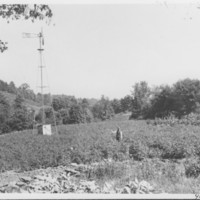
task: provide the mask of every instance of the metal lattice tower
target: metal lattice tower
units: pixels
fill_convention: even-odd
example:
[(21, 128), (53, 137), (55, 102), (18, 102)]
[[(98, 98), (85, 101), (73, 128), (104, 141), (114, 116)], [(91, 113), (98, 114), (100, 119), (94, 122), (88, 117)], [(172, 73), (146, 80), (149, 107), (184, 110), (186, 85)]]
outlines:
[[(23, 37), (26, 38), (38, 38), (39, 40), (39, 48), (37, 49), (39, 53), (39, 60), (40, 76), (40, 86), (39, 86), (41, 90), (41, 95), (42, 103), (41, 101), (42, 107), (42, 126), (45, 125), (46, 122), (45, 117), (44, 100), (44, 88), (48, 86), (44, 86), (43, 73), (43, 69), (45, 68), (45, 64), (43, 56), (44, 48), (44, 37), (42, 29), (40, 30), (42, 31), (37, 34), (31, 33), (23, 33)], [(54, 122), (55, 126), (55, 130), (56, 134), (58, 133), (57, 128), (56, 122), (56, 118), (54, 112), (53, 106), (51, 101), (51, 105), (53, 113)], [(35, 119), (34, 120), (35, 122)]]
[(43, 58), (44, 44), (44, 37), (42, 29), (41, 28), (41, 32), (38, 33), (40, 34), (28, 33), (23, 33), (23, 37), (26, 38), (39, 38), (39, 48), (37, 49), (39, 53), (39, 58), (40, 62), (39, 66), (40, 70), (40, 85), (39, 87), (41, 88), (42, 108), (42, 124), (45, 124), (45, 120), (44, 105), (44, 88), (47, 86), (44, 86), (43, 81), (43, 68), (45, 67), (43, 62)]

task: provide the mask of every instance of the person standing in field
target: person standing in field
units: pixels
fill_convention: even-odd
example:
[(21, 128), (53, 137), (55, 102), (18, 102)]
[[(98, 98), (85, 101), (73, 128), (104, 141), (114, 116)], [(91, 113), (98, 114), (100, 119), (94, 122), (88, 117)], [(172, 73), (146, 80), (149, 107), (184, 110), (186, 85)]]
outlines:
[(116, 139), (118, 142), (122, 141), (123, 137), (122, 131), (121, 131), (119, 127), (117, 127), (116, 135)]

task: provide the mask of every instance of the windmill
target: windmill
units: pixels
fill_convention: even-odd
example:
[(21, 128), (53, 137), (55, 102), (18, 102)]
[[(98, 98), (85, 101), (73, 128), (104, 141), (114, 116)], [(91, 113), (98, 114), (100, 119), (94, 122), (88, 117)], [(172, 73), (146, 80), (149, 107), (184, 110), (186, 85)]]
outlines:
[[(39, 40), (39, 48), (37, 49), (39, 53), (39, 57), (40, 63), (39, 62), (40, 74), (40, 86), (39, 86), (41, 90), (41, 102), (42, 116), (42, 120), (41, 124), (38, 125), (38, 134), (51, 135), (51, 126), (50, 124), (46, 124), (45, 116), (44, 103), (44, 88), (47, 86), (44, 86), (43, 79), (43, 70), (45, 66), (44, 63), (43, 55), (44, 47), (44, 38), (43, 31), (41, 28), (41, 32), (37, 33), (39, 34), (31, 33), (23, 33), (23, 38), (38, 38)], [(54, 120), (55, 122), (54, 110), (53, 113)], [(56, 123), (55, 121), (56, 133), (57, 131)], [(35, 122), (35, 119), (34, 120)]]

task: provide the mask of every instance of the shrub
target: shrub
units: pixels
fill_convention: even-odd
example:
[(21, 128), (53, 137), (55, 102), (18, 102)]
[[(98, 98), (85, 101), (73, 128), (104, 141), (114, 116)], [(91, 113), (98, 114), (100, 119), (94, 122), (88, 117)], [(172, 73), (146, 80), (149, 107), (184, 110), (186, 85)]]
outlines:
[(191, 113), (187, 115), (186, 115), (179, 119), (176, 117), (174, 116), (176, 115), (171, 114), (167, 117), (163, 118), (155, 118), (155, 120), (147, 120), (146, 122), (147, 124), (156, 125), (163, 125), (174, 126), (178, 124), (188, 125), (192, 125), (199, 126), (200, 124), (200, 114), (196, 113)]
[(135, 160), (141, 161), (142, 160), (146, 157), (147, 157), (148, 151), (147, 147), (142, 141), (138, 141), (134, 140), (130, 146), (129, 149), (129, 153), (130, 157), (134, 159)]
[(121, 178), (126, 174), (127, 165), (126, 164), (112, 161), (111, 162), (107, 161), (109, 162), (102, 162), (95, 166), (89, 169), (87, 173), (88, 178), (92, 179), (103, 180), (103, 181), (116, 179)]
[(192, 177), (197, 178), (200, 174), (200, 162), (199, 158), (192, 158), (188, 159), (185, 163), (186, 175), (188, 177)]

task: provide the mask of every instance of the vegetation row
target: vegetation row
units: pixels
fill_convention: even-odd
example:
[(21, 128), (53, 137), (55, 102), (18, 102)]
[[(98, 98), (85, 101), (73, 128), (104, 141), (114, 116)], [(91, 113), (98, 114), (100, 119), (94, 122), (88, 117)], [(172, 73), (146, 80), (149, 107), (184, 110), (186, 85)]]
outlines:
[(120, 143), (117, 142), (111, 132), (116, 123), (117, 122), (103, 122), (93, 123), (89, 125), (77, 125), (59, 126), (59, 134), (51, 137), (40, 135), (36, 135), (32, 134), (32, 130), (19, 132), (3, 135), (1, 136), (0, 145), (0, 169), (2, 172), (8, 170), (30, 170), (40, 168), (44, 168), (66, 164), (71, 162), (80, 163), (88, 163), (98, 162), (110, 158), (118, 161), (122, 161), (130, 158), (134, 161), (142, 161), (146, 159), (157, 159), (165, 161), (171, 161), (184, 160), (187, 176), (198, 176), (200, 172), (200, 163), (199, 159), (200, 153), (200, 136), (199, 134), (200, 128), (196, 126), (177, 125), (173, 127), (166, 126), (158, 127), (147, 125), (142, 121), (135, 122), (131, 121), (125, 121), (120, 124), (124, 132), (124, 140)]

